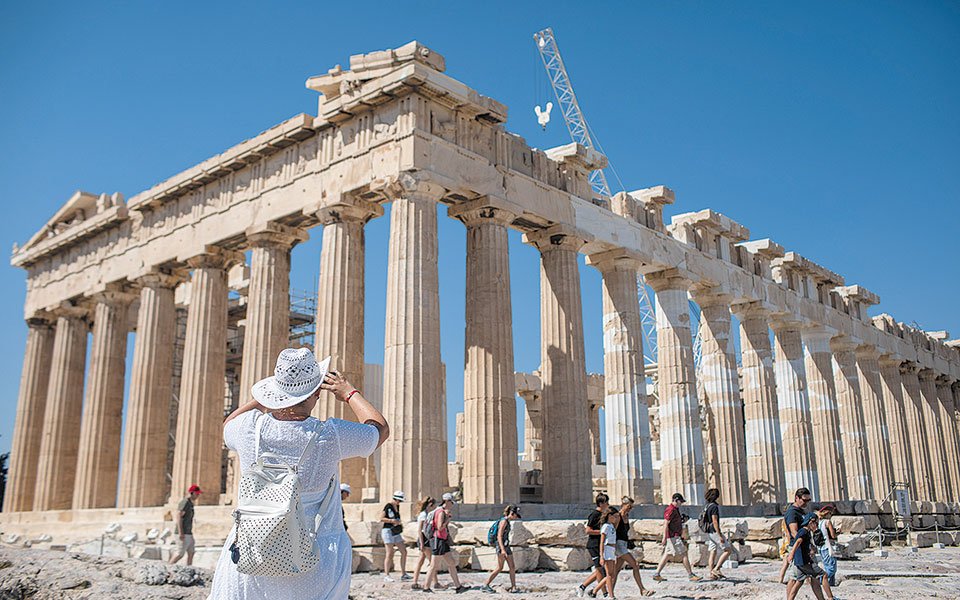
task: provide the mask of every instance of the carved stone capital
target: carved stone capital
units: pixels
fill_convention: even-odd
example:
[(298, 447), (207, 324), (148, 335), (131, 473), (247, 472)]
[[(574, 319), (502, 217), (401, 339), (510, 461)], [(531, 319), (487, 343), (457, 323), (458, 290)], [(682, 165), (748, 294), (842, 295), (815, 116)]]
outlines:
[(564, 250), (576, 252), (592, 239), (588, 234), (570, 227), (557, 225), (523, 235), (523, 241), (536, 247), (541, 253), (545, 253), (558, 250)]
[(702, 308), (707, 308), (715, 306), (726, 306), (732, 308), (731, 302), (732, 296), (723, 292), (716, 288), (706, 288), (694, 286), (691, 292), (692, 299)]
[(900, 370), (902, 374), (911, 374), (918, 375), (921, 369), (919, 365), (910, 361), (903, 361), (900, 366)]
[(135, 293), (135, 288), (125, 283), (115, 283), (107, 285), (105, 289), (92, 293), (87, 297), (93, 302), (99, 304), (107, 304), (117, 306), (122, 306), (131, 304), (138, 297)]
[(687, 277), (678, 269), (667, 269), (659, 272), (645, 274), (645, 282), (656, 292), (672, 290), (681, 290), (685, 291), (689, 290), (692, 284), (691, 279)]
[(878, 358), (878, 364), (883, 368), (895, 367), (899, 369), (903, 361), (900, 359), (890, 354), (881, 354)]
[(504, 226), (510, 225), (517, 218), (517, 213), (505, 207), (502, 203), (485, 197), (481, 197), (452, 207), (448, 209), (448, 216), (459, 220), (467, 227), (473, 227), (485, 224), (492, 224)]
[(384, 208), (378, 203), (360, 198), (352, 194), (341, 194), (335, 199), (323, 202), (310, 211), (323, 226), (345, 222), (357, 222), (364, 224), (376, 217), (383, 216)]
[(55, 321), (55, 317), (51, 314), (45, 311), (37, 311), (30, 317), (25, 320), (28, 327), (40, 329), (51, 327)]
[(830, 342), (830, 347), (833, 352), (838, 352), (855, 351), (858, 346), (858, 343), (847, 335), (839, 335), (832, 338)]
[(804, 322), (793, 315), (786, 313), (775, 313), (770, 315), (770, 328), (775, 332), (798, 331), (802, 330), (804, 326)]
[(597, 269), (602, 273), (627, 270), (638, 272), (641, 262), (629, 252), (624, 249), (616, 249), (591, 254), (587, 255), (585, 263)]
[(748, 302), (742, 302), (731, 305), (731, 310), (737, 317), (740, 321), (750, 318), (764, 318), (769, 319), (770, 315), (769, 307), (760, 301), (752, 301)]
[(936, 383), (937, 387), (950, 387), (957, 381), (949, 375), (942, 374), (937, 376)]
[(163, 288), (173, 289), (181, 283), (187, 280), (189, 272), (185, 269), (162, 269), (156, 268), (136, 278), (136, 282), (140, 287)]
[(64, 318), (70, 318), (86, 320), (90, 315), (91, 309), (88, 299), (82, 298), (75, 301), (63, 301), (56, 306), (49, 309), (49, 313), (53, 319)]
[(191, 269), (204, 268), (218, 268), (226, 270), (237, 264), (241, 264), (246, 261), (243, 253), (225, 249), (211, 245), (206, 247), (204, 252), (188, 258), (185, 261)]
[(880, 354), (879, 350), (875, 346), (868, 344), (863, 344), (856, 347), (855, 351), (858, 359), (865, 360), (879, 360)]
[(290, 227), (275, 223), (267, 223), (248, 228), (245, 233), (249, 247), (264, 247), (273, 246), (285, 249), (290, 249), (296, 245), (305, 241), (309, 238), (307, 231), (299, 228)]
[(933, 381), (937, 378), (938, 374), (931, 369), (920, 369), (918, 373), (918, 378), (922, 381)]

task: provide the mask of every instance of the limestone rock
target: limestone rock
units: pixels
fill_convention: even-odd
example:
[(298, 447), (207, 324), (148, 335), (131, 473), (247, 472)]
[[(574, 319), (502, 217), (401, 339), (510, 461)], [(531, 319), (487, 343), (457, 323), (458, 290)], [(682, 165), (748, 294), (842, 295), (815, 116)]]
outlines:
[[(382, 528), (382, 523), (378, 521), (349, 522), (347, 532), (353, 546), (374, 546), (382, 544), (381, 532)], [(404, 539), (406, 540), (408, 530), (415, 530), (415, 523), (414, 526), (404, 528)], [(415, 537), (411, 534), (412, 539), (409, 541), (416, 542)]]
[(847, 534), (863, 534), (867, 529), (864, 517), (840, 516), (834, 516), (831, 520), (840, 531)]
[(752, 548), (748, 544), (741, 542), (733, 542), (734, 552), (734, 556), (738, 563), (743, 563), (748, 561), (753, 558)]
[(586, 570), (592, 567), (592, 562), (588, 552), (585, 548), (540, 546), (538, 551), (540, 551), (538, 568), (545, 570), (578, 571)]
[(550, 520), (548, 521), (528, 521), (524, 526), (532, 537), (531, 541), (541, 545), (558, 545), (585, 548), (587, 540), (587, 535), (584, 529), (584, 522), (569, 520)]
[(744, 544), (749, 547), (752, 555), (756, 557), (775, 559), (779, 558), (779, 540), (753, 540), (747, 539)]
[(744, 539), (754, 541), (764, 540), (768, 540), (781, 537), (781, 518), (753, 517), (748, 517), (744, 519), (748, 528), (748, 533)]

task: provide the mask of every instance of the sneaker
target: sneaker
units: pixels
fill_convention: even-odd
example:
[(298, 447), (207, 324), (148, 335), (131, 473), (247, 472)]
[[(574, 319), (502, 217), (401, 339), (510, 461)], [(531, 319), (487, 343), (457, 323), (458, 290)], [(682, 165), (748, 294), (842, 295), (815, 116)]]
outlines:
[(420, 590), (424, 593), (434, 593), (432, 589), (428, 588), (423, 588)]
[(471, 587), (463, 585), (460, 586), (456, 588), (455, 589), (455, 593), (458, 594), (463, 593), (472, 589)]
[(413, 583), (411, 587), (412, 590), (418, 590), (422, 589), (419, 583)]
[(658, 573), (653, 576), (652, 577), (653, 580), (659, 582), (663, 582), (667, 580), (663, 577), (663, 576)]
[(487, 593), (496, 593), (494, 589), (491, 586), (487, 585), (483, 585), (480, 589), (480, 591)]
[(400, 581), (408, 581), (412, 580), (412, 576), (411, 576), (408, 574), (403, 574), (400, 579), (402, 580)]
[(695, 575), (696, 574), (692, 574), (687, 578), (692, 582), (697, 582), (702, 581), (702, 577)]
[(384, 582), (390, 583), (395, 581), (395, 579), (389, 576), (385, 576), (383, 579)]
[(585, 591), (585, 587), (581, 585), (577, 587), (576, 593), (576, 597), (581, 598), (584, 596)]
[(597, 596), (596, 592), (595, 590), (591, 590), (587, 592), (587, 596), (588, 596), (591, 598), (596, 598)]

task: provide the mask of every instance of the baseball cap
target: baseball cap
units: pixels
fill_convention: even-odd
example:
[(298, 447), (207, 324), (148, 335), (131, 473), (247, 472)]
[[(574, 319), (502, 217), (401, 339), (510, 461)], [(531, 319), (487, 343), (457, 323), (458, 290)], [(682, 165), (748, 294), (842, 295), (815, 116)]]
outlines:
[(455, 502), (455, 499), (453, 494), (449, 492), (442, 494), (442, 500), (444, 501), (448, 501)]
[(194, 484), (189, 487), (188, 492), (189, 493), (194, 493), (201, 494), (202, 492), (201, 488), (198, 485)]
[(686, 501), (682, 494), (678, 493), (674, 493), (672, 497), (672, 501), (677, 501), (684, 502), (685, 504)]
[(343, 483), (340, 486), (340, 488), (341, 492), (345, 492), (348, 494), (352, 493), (351, 492), (351, 488), (349, 484)]
[(405, 500), (405, 496), (404, 492), (400, 490), (396, 490), (393, 495), (393, 499), (400, 501), (404, 501)]
[(801, 526), (805, 526), (807, 525), (812, 521), (818, 518), (818, 516), (814, 513), (807, 513), (803, 518), (801, 524)]
[(508, 505), (507, 510), (508, 514), (515, 514), (518, 518), (522, 518), (520, 511), (520, 507), (516, 505)]

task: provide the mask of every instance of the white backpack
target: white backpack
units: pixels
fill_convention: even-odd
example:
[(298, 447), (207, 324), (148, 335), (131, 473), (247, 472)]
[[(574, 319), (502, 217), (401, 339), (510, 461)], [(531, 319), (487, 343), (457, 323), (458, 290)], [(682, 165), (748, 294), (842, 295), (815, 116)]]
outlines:
[[(282, 462), (282, 458), (270, 452), (260, 453), (260, 437), (265, 415), (261, 415), (255, 423), (255, 451), (257, 459), (240, 479), (237, 508), (233, 513), (235, 520), (235, 539), (230, 548), (232, 561), (236, 564), (239, 572), (247, 575), (280, 577), (300, 575), (314, 568), (320, 560), (315, 545), (315, 521), (306, 517), (301, 500), (301, 485), (298, 473), (298, 467), (308, 449), (313, 445), (317, 437), (317, 430), (313, 433), (295, 465), (290, 466)], [(336, 486), (334, 475), (325, 490), (318, 515), (325, 514)], [(274, 459), (277, 463), (265, 463), (264, 458)]]

